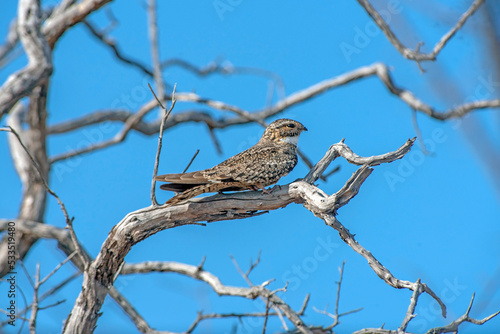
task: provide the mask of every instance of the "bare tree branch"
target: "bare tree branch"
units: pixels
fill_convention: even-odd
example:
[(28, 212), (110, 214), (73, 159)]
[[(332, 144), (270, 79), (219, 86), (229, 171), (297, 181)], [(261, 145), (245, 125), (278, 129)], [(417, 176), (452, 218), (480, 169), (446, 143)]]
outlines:
[(33, 295), (33, 300), (31, 310), (31, 314), (29, 324), (29, 329), (31, 334), (36, 334), (36, 319), (38, 311), (38, 292), (40, 285), (40, 265), (41, 264), (37, 263), (34, 283), (33, 290), (34, 290)]
[[(23, 53), (23, 51), (17, 48), (19, 41), (19, 35), (17, 30), (18, 26), (17, 17), (11, 21), (4, 45), (0, 45), (0, 69), (4, 66), (10, 61)], [(49, 8), (41, 9), (41, 21), (45, 21), (48, 17), (52, 15), (54, 9), (51, 7), (47, 7)]]
[(337, 283), (337, 292), (335, 304), (335, 313), (333, 314), (330, 313), (325, 310), (319, 310), (315, 308), (313, 309), (317, 312), (328, 316), (334, 320), (334, 322), (330, 325), (324, 328), (326, 331), (330, 330), (335, 327), (340, 323), (339, 320), (340, 317), (361, 311), (363, 309), (361, 308), (360, 308), (348, 311), (343, 313), (339, 313), (339, 309), (340, 293), (343, 276), (345, 261), (343, 261), (342, 266), (338, 268), (340, 273), (339, 277), (339, 281)]
[(61, 5), (57, 14), (59, 15), (53, 15), (49, 17), (43, 26), (42, 31), (51, 47), (53, 47), (57, 41), (67, 29), (68, 29), (84, 20), (88, 15), (97, 10), (113, 0), (82, 0), (77, 3), (74, 1), (64, 1)]
[(91, 13), (112, 0), (83, 0), (76, 5), (68, 6), (74, 2), (66, 0), (64, 3), (66, 10), (58, 12), (58, 15), (51, 15), (41, 28), (41, 13), (39, 2), (35, 0), (24, 0), (19, 1), (18, 12), (18, 26), (19, 36), (28, 57), (28, 65), (21, 70), (11, 75), (4, 84), (0, 88), (0, 119), (8, 112), (17, 101), (28, 94), (31, 90), (49, 77), (53, 71), (51, 56), (51, 49), (62, 34), (70, 27), (78, 23)]
[[(74, 256), (75, 252), (74, 245), (69, 232), (67, 229), (58, 228), (54, 226), (26, 220), (10, 220), (0, 219), (0, 232), (7, 230), (10, 222), (14, 221), (16, 224), (16, 230), (36, 238), (54, 239), (58, 241), (58, 246), (68, 257), (48, 275), (42, 280), (45, 281), (63, 264), (70, 260), (82, 273), (84, 269), (84, 265), (79, 258)], [(134, 308), (117, 290), (113, 290), (110, 295), (118, 304), (136, 325), (138, 329), (144, 328), (145, 321), (140, 316)], [(81, 274), (77, 273), (45, 292), (38, 300), (39, 302), (52, 295)], [(82, 247), (83, 254), (89, 262), (91, 257)], [(18, 312), (18, 315), (25, 314), (28, 309), (25, 309)], [(7, 322), (2, 322), (0, 326), (2, 326)], [(33, 308), (30, 304), (29, 309)]]
[(85, 27), (89, 30), (91, 34), (97, 38), (100, 41), (110, 47), (117, 58), (123, 62), (136, 68), (140, 70), (149, 76), (153, 77), (153, 72), (148, 67), (137, 60), (132, 59), (129, 57), (125, 56), (116, 44), (114, 40), (103, 33), (97, 30), (89, 20), (83, 20), (82, 22)]
[(417, 113), (415, 109), (413, 109), (411, 114), (412, 122), (416, 136), (418, 140), (422, 151), (425, 155), (429, 155), (429, 153), (426, 148), (423, 138), (420, 128), (418, 124), (417, 117)]
[(77, 0), (61, 0), (59, 4), (54, 8), (53, 13), (49, 16), (53, 17), (57, 17), (64, 14), (66, 10), (76, 3)]
[(420, 284), (420, 280), (419, 278), (416, 282), (416, 288), (413, 293), (411, 299), (407, 312), (400, 327), (397, 331), (405, 332), (407, 327), (409, 323), (416, 315), (415, 316), (415, 311), (419, 296), (423, 292), (422, 288)]
[[(197, 317), (195, 320), (185, 333), (189, 334), (193, 332), (196, 328), (203, 320), (212, 319), (234, 318), (238, 318), (240, 320), (247, 317), (265, 317), (265, 312), (243, 313), (216, 313), (204, 314), (201, 312), (199, 312)], [(268, 316), (275, 316), (278, 315), (274, 312), (269, 312)]]
[(49, 160), (51, 164), (58, 161), (63, 160), (80, 155), (86, 153), (109, 147), (116, 144), (123, 142), (126, 138), (133, 126), (142, 120), (143, 117), (156, 106), (156, 101), (152, 100), (142, 107), (139, 110), (136, 114), (134, 114), (126, 120), (124, 125), (120, 131), (111, 139), (96, 143), (88, 146), (82, 149), (67, 152), (56, 156)]
[(477, 10), (484, 2), (484, 0), (475, 0), (468, 10), (462, 15), (455, 26), (443, 36), (441, 38), (436, 44), (431, 52), (427, 54), (419, 52), (419, 47), (415, 50), (411, 50), (405, 47), (401, 41), (397, 38), (383, 18), (373, 7), (368, 0), (358, 0), (358, 2), (366, 11), (383, 32), (389, 40), (394, 46), (405, 58), (419, 62), (422, 61), (434, 61), (439, 53), (455, 34), (459, 30), (460, 30), (465, 23)]
[(18, 31), (21, 42), (28, 58), (28, 65), (21, 70), (9, 76), (5, 83), (0, 88), (0, 119), (23, 97), (29, 93), (37, 86), (51, 75), (53, 69), (52, 65), (51, 52), (49, 45), (41, 32), (41, 11), (39, 1), (33, 0), (20, 0), (18, 6)]
[(31, 313), (29, 321), (29, 329), (31, 334), (36, 334), (36, 324), (38, 311), (52, 307), (60, 304), (64, 301), (59, 301), (53, 304), (42, 307), (38, 306), (41, 301), (39, 297), (39, 291), (41, 286), (66, 263), (71, 260), (71, 258), (77, 253), (76, 251), (56, 266), (45, 278), (41, 279), (40, 276), (40, 263), (36, 263), (36, 269), (34, 281), (32, 280), (22, 262), (20, 262), (23, 269), (26, 273), (28, 279), (32, 285), (33, 289), (33, 301), (30, 308), (31, 309)]
[(7, 55), (12, 52), (18, 43), (19, 41), (19, 36), (17, 30), (17, 18), (14, 18), (11, 22), (9, 26), (9, 29), (7, 33), (6, 39), (3, 45), (0, 46), (0, 68), (3, 67), (6, 62)]
[(467, 322), (472, 323), (477, 325), (481, 325), (495, 317), (500, 314), (500, 310), (482, 319), (475, 319), (470, 317), (469, 314), (475, 297), (475, 293), (473, 293), (470, 303), (464, 315), (463, 315), (456, 320), (452, 322), (448, 325), (443, 327), (438, 327), (431, 329), (426, 333), (430, 334), (434, 334), (454, 332), (458, 332), (458, 328), (463, 322)]
[(301, 320), (298, 313), (292, 310), (282, 299), (277, 296), (275, 292), (271, 291), (264, 287), (268, 283), (266, 282), (260, 285), (253, 285), (248, 288), (229, 286), (223, 285), (217, 276), (199, 267), (176, 262), (146, 262), (137, 264), (125, 264), (121, 271), (122, 275), (137, 273), (164, 272), (175, 272), (208, 283), (218, 295), (237, 296), (252, 299), (259, 297), (259, 296), (269, 300), (303, 333), (312, 333)]
[[(54, 286), (48, 290), (40, 296), (39, 295), (38, 302), (40, 303), (48, 297), (54, 295), (55, 293), (74, 279), (80, 275), (79, 271), (66, 279), (60, 283)], [(17, 310), (17, 315), (20, 319), (24, 313), (25, 315), (32, 307), (32, 305), (28, 305), (27, 307), (18, 311)], [(1, 327), (5, 326), (8, 322), (10, 320), (4, 320), (4, 321), (0, 323), (0, 327)], [(39, 307), (39, 311), (46, 308), (50, 306), (46, 307)]]
[(156, 178), (158, 170), (160, 155), (162, 146), (163, 132), (164, 123), (168, 118), (172, 111), (175, 106), (176, 101), (175, 97), (175, 93), (176, 85), (175, 85), (173, 90), (172, 97), (172, 102), (170, 108), (167, 110), (158, 98), (153, 90), (150, 85), (149, 87), (151, 91), (157, 101), (159, 105), (164, 111), (161, 122), (156, 155), (154, 167), (151, 188), (151, 200), (154, 207), (158, 205), (155, 194)]
[(146, 333), (150, 334), (157, 333), (157, 331), (153, 330), (141, 315), (137, 311), (127, 299), (122, 295), (121, 295), (115, 287), (111, 287), (109, 291), (110, 296), (115, 300), (122, 309), (129, 317), (134, 323), (137, 329), (142, 333)]
[(43, 284), (59, 270), (62, 266), (73, 258), (77, 253), (77, 251), (76, 251), (71, 254), (54, 268), (51, 272), (42, 279), (39, 284), (41, 285)]
[[(427, 331), (426, 334), (456, 333), (458, 333), (458, 328), (462, 323), (467, 322), (478, 325), (481, 325), (485, 323), (500, 314), (500, 311), (492, 314), (482, 319), (475, 319), (470, 317), (469, 315), (474, 299), (474, 294), (472, 295), (471, 301), (465, 314), (460, 317), (456, 320), (445, 326), (432, 328)], [(403, 333), (398, 330), (393, 330), (378, 328), (367, 328), (354, 332), (353, 334), (396, 334)], [(404, 333), (412, 334), (408, 332), (404, 332)]]
[(182, 173), (186, 173), (186, 172), (189, 168), (199, 153), (200, 151), (198, 148), (197, 150), (185, 168)]
[(157, 90), (157, 96), (160, 101), (164, 100), (165, 92), (165, 85), (163, 81), (159, 50), (158, 35), (156, 0), (148, 0), (147, 12), (148, 14), (148, 28), (149, 36), (151, 47), (151, 53), (153, 68), (153, 77), (155, 81), (155, 85)]
[[(260, 260), (260, 255), (261, 253), (259, 252), (258, 256), (256, 261), (254, 262), (251, 261), (249, 268), (246, 272), (243, 271), (235, 259), (231, 254), (230, 257), (234, 265), (239, 273), (244, 279), (250, 287), (254, 286), (252, 282), (249, 277), (250, 274), (255, 267), (259, 264)], [(284, 329), (288, 331), (289, 330), (287, 325), (285, 321), (279, 308), (273, 305), (270, 306), (275, 310), (279, 317), (282, 323)], [(269, 298), (263, 297), (265, 296), (260, 296), (260, 297), (264, 303), (265, 302), (267, 306), (269, 303)], [(262, 284), (262, 286), (268, 285), (272, 281), (270, 280), (269, 280)]]
[(57, 201), (65, 218), (66, 226), (70, 233), (71, 238), (75, 248), (85, 266), (88, 266), (87, 258), (84, 255), (77, 238), (73, 228), (73, 218), (70, 218), (68, 213), (64, 204), (60, 198), (49, 186), (47, 181), (44, 176), (45, 173), (42, 171), (35, 159), (31, 154), (28, 149), (24, 144), (20, 136), (13, 128), (9, 127), (10, 128), (0, 128), (0, 131), (6, 131), (10, 132), (14, 134), (25, 151), (30, 158), (34, 166), (38, 172), (40, 178), (44, 186), (48, 193), (54, 197)]
[[(49, 174), (50, 166), (48, 162), (46, 147), (46, 125), (47, 112), (46, 107), (47, 99), (48, 81), (45, 81), (31, 91), (28, 106), (13, 108), (14, 114), (12, 119), (9, 118), (9, 124), (18, 128), (11, 127), (18, 132), (18, 137), (13, 133), (8, 134), (10, 152), (22, 183), (22, 198), (18, 218), (36, 221), (43, 221), (47, 196), (47, 192), (42, 177), (47, 181)], [(36, 239), (22, 233), (16, 233), (16, 258), (22, 260), (31, 248)], [(0, 243), (0, 276), (5, 275), (9, 270), (7, 258), (8, 241), (5, 234)], [(32, 161), (33, 157), (37, 163), (36, 167)], [(27, 152), (21, 141), (27, 147)], [(31, 157), (28, 152), (32, 153)]]

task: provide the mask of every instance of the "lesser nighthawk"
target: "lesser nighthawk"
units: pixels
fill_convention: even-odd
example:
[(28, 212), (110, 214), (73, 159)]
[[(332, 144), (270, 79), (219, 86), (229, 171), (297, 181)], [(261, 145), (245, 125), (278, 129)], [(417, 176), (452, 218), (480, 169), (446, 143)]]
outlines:
[(159, 187), (164, 190), (174, 191), (178, 193), (164, 204), (173, 205), (207, 192), (237, 191), (250, 189), (254, 190), (261, 189), (266, 192), (265, 187), (274, 184), (282, 177), (288, 174), (297, 164), (297, 144), (301, 131), (308, 131), (301, 123), (288, 119), (278, 119), (267, 126), (260, 140), (252, 147), (236, 155), (209, 169), (187, 173), (158, 175), (156, 181), (170, 182)]

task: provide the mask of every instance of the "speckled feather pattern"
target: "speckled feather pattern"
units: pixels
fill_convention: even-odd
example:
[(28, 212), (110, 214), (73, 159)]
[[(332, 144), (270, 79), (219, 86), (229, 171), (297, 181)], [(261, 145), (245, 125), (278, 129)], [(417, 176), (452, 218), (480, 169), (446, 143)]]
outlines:
[(267, 186), (275, 183), (282, 177), (288, 174), (294, 168), (297, 163), (296, 147), (292, 145), (288, 144), (276, 146), (271, 143), (268, 145), (256, 145), (247, 150), (236, 155), (218, 165), (203, 172), (204, 176), (208, 180), (214, 179), (233, 180), (244, 183), (253, 184), (259, 183), (263, 186)]
[(165, 203), (172, 205), (207, 192), (213, 192), (241, 190), (263, 188), (277, 182), (282, 177), (288, 174), (297, 164), (296, 146), (290, 138), (298, 138), (301, 132), (307, 130), (301, 123), (288, 119), (280, 119), (273, 122), (268, 126), (259, 142), (250, 148), (236, 155), (209, 169), (183, 174), (168, 174), (157, 176), (155, 180), (169, 182), (160, 187), (161, 189), (181, 192)]

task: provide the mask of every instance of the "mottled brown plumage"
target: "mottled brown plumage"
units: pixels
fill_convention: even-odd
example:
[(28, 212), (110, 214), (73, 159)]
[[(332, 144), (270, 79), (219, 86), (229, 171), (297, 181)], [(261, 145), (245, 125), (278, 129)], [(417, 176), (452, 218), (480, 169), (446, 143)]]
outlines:
[(165, 203), (173, 205), (207, 192), (235, 191), (251, 189), (261, 189), (265, 191), (265, 187), (274, 184), (282, 177), (288, 174), (297, 164), (296, 146), (300, 133), (307, 130), (301, 123), (288, 119), (280, 119), (271, 123), (265, 130), (259, 142), (250, 148), (236, 155), (209, 169), (194, 172), (179, 174), (168, 174), (157, 176), (156, 181), (170, 182), (160, 186), (160, 189), (181, 192)]

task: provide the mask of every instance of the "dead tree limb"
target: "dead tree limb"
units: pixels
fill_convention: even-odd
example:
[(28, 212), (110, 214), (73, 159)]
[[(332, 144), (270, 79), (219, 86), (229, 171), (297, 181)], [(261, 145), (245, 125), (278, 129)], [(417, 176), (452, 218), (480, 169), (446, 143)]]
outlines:
[(0, 88), (0, 119), (6, 113), (23, 97), (31, 93), (34, 88), (38, 86), (50, 76), (53, 70), (51, 50), (47, 41), (41, 31), (41, 22), (42, 12), (40, 8), (40, 2), (35, 0), (20, 0), (18, 6), (18, 21), (17, 26), (19, 37), (28, 59), (28, 63), (26, 67), (11, 75)]
[[(326, 168), (331, 161), (339, 156), (344, 156), (351, 162), (362, 164), (361, 171), (354, 179), (347, 182), (351, 185), (331, 196), (327, 196), (319, 189), (307, 182), (299, 181), (274, 189), (271, 194), (263, 194), (259, 191), (253, 191), (228, 194), (219, 194), (203, 198), (197, 198), (175, 206), (148, 207), (129, 213), (123, 220), (113, 227), (103, 245), (99, 254), (84, 275), (84, 280), (82, 290), (65, 325), (64, 332), (92, 332), (98, 319), (100, 309), (109, 290), (113, 285), (118, 271), (122, 266), (125, 256), (135, 244), (162, 230), (204, 221), (209, 222), (247, 218), (266, 211), (284, 207), (294, 202), (303, 204), (316, 215), (324, 219), (326, 223), (338, 230), (344, 240), (360, 254), (369, 258), (370, 265), (385, 282), (397, 288), (413, 288), (410, 282), (398, 280), (367, 251), (355, 242), (352, 235), (336, 221), (332, 220), (336, 210), (347, 203), (356, 193), (362, 183), (371, 172), (369, 167), (402, 158), (410, 149), (414, 140), (409, 140), (399, 150), (379, 156), (364, 158), (355, 155), (342, 143), (332, 145), (326, 157), (320, 161), (307, 179), (310, 183), (316, 181), (321, 169)], [(301, 323), (292, 321), (297, 328), (301, 329)], [(440, 300), (428, 290), (432, 296)]]
[(475, 0), (470, 7), (460, 18), (454, 27), (450, 29), (447, 33), (443, 35), (439, 41), (435, 45), (432, 51), (428, 54), (419, 52), (419, 46), (416, 50), (412, 50), (404, 46), (403, 44), (396, 36), (389, 26), (368, 0), (358, 0), (358, 2), (379, 27), (393, 46), (406, 58), (410, 60), (414, 60), (418, 62), (423, 61), (434, 61), (443, 48), (451, 39), (463, 26), (466, 22), (477, 10), (485, 1), (483, 0)]

